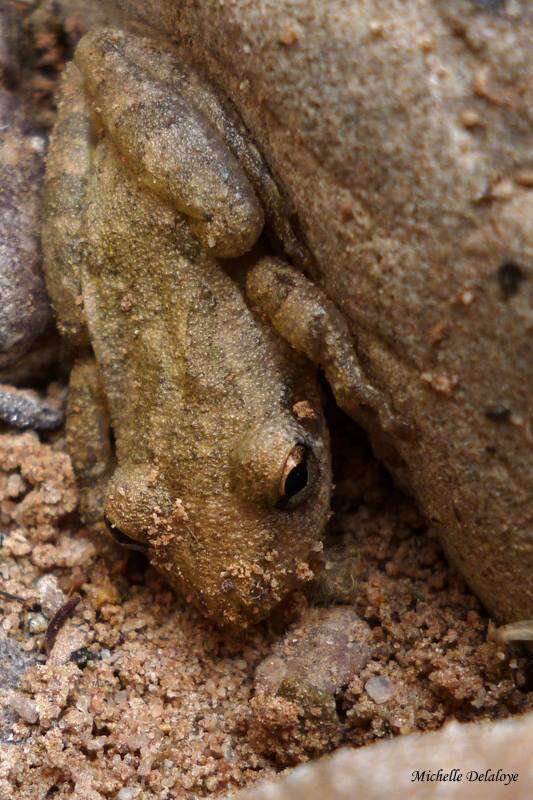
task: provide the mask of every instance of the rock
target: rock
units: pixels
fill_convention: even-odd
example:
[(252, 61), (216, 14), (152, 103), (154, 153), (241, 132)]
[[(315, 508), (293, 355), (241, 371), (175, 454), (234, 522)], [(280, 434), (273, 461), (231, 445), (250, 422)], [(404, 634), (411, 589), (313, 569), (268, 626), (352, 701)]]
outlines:
[(17, 96), (20, 62), (19, 48), (22, 30), (20, 13), (4, 4), (0, 12), (0, 182), (2, 189), (0, 196), (0, 380), (18, 383), (43, 377), (55, 359), (57, 342), (53, 334), (52, 315), (41, 270), (40, 237), (40, 191), (46, 140), (33, 123), (31, 111)]
[(41, 431), (52, 430), (59, 427), (63, 421), (63, 415), (61, 411), (51, 405), (34, 391), (18, 389), (4, 384), (0, 384), (0, 421), (19, 429), (30, 428)]
[(32, 545), (24, 533), (20, 530), (14, 530), (6, 535), (3, 541), (3, 547), (5, 548), (6, 552), (15, 557), (22, 557), (29, 554), (32, 549)]
[(256, 692), (276, 694), (283, 683), (304, 682), (327, 694), (334, 695), (350, 682), (351, 677), (362, 669), (370, 658), (370, 630), (350, 606), (337, 606), (330, 608), (314, 608), (307, 611), (300, 622), (290, 628), (285, 637), (275, 644), (271, 654), (257, 667), (255, 679)]
[(9, 706), (17, 715), (25, 721), (31, 724), (35, 724), (39, 718), (37, 707), (33, 701), (21, 693), (17, 692), (11, 692), (9, 699)]
[[(135, 0), (127, 5), (130, 16), (154, 23), (180, 46), (232, 100), (287, 199), (299, 241), (309, 254), (309, 271), (349, 319), (360, 358), (395, 410), (411, 416), (418, 430), (413, 442), (385, 436), (362, 411), (360, 420), (398, 482), (414, 495), (428, 520), (436, 527), (449, 557), (489, 609), (502, 622), (533, 617), (533, 539), (531, 534), (532, 454), (527, 412), (532, 376), (528, 321), (532, 269), (531, 116), (528, 81), (532, 68), (532, 6), (523, 0), (499, 5), (466, 0), (392, 3), (375, 0), (362, 4), (267, 0), (263, 3), (182, 4), (172, 0)], [(288, 26), (298, 34), (288, 39), (283, 33)]]
[(33, 635), (37, 635), (45, 632), (48, 626), (48, 621), (46, 617), (40, 613), (35, 614), (31, 614), (28, 619), (28, 628), (29, 632)]
[[(0, 635), (0, 695), (11, 697), (14, 695), (6, 695), (6, 693), (17, 688), (21, 679), (27, 668), (35, 662), (35, 657), (24, 651), (15, 639)], [(8, 705), (0, 709), (0, 743), (12, 741), (11, 728), (16, 719), (13, 712), (18, 712), (9, 699)]]
[(257, 667), (255, 679), (255, 696), (250, 703), (253, 715), (248, 737), (257, 751), (274, 757), (281, 764), (293, 764), (324, 752), (339, 743), (342, 730), (342, 722), (338, 715), (343, 690), (354, 676), (362, 670), (370, 658), (370, 629), (355, 613), (351, 607), (311, 608), (302, 617), (273, 648), (272, 653)]
[(43, 611), (49, 619), (53, 617), (58, 610), (66, 603), (66, 596), (60, 588), (56, 577), (52, 575), (45, 575), (38, 580), (36, 587), (37, 589), (37, 597)]
[(139, 794), (141, 790), (139, 787), (125, 787), (120, 789), (117, 795), (117, 800), (134, 800)]
[[(413, 800), (430, 800), (440, 798), (478, 800), (508, 800), (528, 800), (533, 794), (533, 772), (531, 766), (531, 749), (533, 745), (533, 713), (523, 717), (487, 723), (460, 724), (452, 721), (438, 732), (406, 736), (356, 750), (344, 748), (309, 765), (303, 765), (286, 773), (279, 779), (258, 784), (236, 796), (236, 800), (352, 800), (360, 797), (366, 800), (403, 800), (406, 796)], [(456, 776), (438, 779), (439, 771), (441, 775)], [(412, 781), (417, 771), (420, 779)]]

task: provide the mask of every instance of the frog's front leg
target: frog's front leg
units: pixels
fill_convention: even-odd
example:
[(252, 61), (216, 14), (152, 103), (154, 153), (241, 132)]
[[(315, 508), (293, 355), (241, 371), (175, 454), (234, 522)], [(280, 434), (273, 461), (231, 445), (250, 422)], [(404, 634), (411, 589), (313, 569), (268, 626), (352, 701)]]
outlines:
[(309, 359), (322, 368), (340, 408), (356, 420), (361, 407), (370, 409), (377, 414), (382, 429), (404, 438), (413, 436), (413, 424), (395, 415), (381, 393), (371, 385), (362, 370), (347, 323), (339, 310), (327, 296), (300, 272), (281, 260), (267, 257), (256, 263), (247, 275), (247, 293), (250, 300), (269, 320), (278, 333), (296, 349), (306, 354)]
[(96, 362), (91, 355), (76, 361), (71, 371), (68, 394), (66, 432), (68, 449), (76, 475), (80, 492), (80, 503), (82, 518), (88, 523), (100, 520), (108, 483), (113, 470), (115, 461), (113, 451), (110, 421)]
[(157, 508), (165, 523), (173, 510), (163, 486), (157, 486), (156, 475), (153, 465), (126, 461), (119, 466), (115, 449), (110, 416), (98, 366), (93, 356), (87, 356), (78, 360), (71, 371), (68, 396), (66, 431), (68, 450), (72, 460), (80, 492), (81, 516), (86, 523), (105, 522), (108, 533), (121, 545), (129, 549), (147, 552), (147, 533), (154, 528), (153, 508)]

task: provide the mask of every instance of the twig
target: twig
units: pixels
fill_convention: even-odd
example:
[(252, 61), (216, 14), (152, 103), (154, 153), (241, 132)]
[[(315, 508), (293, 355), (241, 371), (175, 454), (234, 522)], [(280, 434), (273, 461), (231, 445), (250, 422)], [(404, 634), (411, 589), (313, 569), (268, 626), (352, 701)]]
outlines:
[(47, 656), (49, 656), (53, 648), (56, 639), (59, 632), (67, 620), (71, 615), (81, 599), (81, 595), (75, 595), (68, 600), (56, 613), (51, 620), (46, 631), (45, 638), (45, 649)]

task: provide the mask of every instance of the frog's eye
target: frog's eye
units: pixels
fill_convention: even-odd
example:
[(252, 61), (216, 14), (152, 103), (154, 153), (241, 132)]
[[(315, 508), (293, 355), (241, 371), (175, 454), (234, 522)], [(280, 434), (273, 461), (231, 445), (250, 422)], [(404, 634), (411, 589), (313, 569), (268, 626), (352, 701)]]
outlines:
[(109, 519), (106, 514), (104, 517), (104, 522), (109, 532), (118, 544), (125, 548), (138, 551), (144, 553), (147, 551), (147, 545), (132, 538), (124, 533), (115, 525)]
[(285, 461), (279, 486), (279, 499), (278, 506), (281, 508), (291, 508), (299, 504), (306, 496), (312, 482), (313, 474), (313, 457), (310, 449), (304, 445), (298, 444), (293, 447)]

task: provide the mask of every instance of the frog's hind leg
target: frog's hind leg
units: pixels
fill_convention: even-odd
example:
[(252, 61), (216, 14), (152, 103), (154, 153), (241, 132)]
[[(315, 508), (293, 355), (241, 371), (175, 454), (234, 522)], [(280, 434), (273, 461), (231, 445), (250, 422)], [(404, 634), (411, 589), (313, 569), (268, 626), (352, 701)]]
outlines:
[(277, 332), (297, 350), (306, 354), (309, 359), (322, 368), (340, 408), (359, 422), (361, 409), (369, 409), (377, 415), (382, 429), (404, 438), (413, 435), (413, 426), (393, 413), (383, 395), (369, 383), (359, 363), (352, 337), (344, 317), (332, 301), (300, 272), (281, 260), (267, 257), (256, 263), (247, 276), (247, 294), (259, 312), (268, 318)]
[(66, 433), (68, 450), (71, 457), (80, 492), (80, 507), (83, 520), (88, 523), (96, 522), (102, 519), (106, 492), (108, 483), (115, 466), (115, 459), (110, 420), (96, 362), (91, 356), (76, 361), (71, 371), (68, 396)]
[[(156, 44), (122, 31), (101, 29), (85, 35), (76, 49), (75, 60), (83, 75), (85, 89), (116, 148), (141, 185), (168, 202), (188, 217), (190, 225), (207, 252), (222, 258), (235, 258), (248, 252), (260, 236), (264, 223), (262, 207), (245, 172), (216, 128), (182, 91), (176, 75), (182, 69), (179, 62), (174, 60)], [(130, 50), (140, 67), (130, 62)]]
[(81, 74), (75, 65), (71, 64), (64, 71), (60, 90), (58, 114), (48, 152), (44, 190), (42, 239), (44, 266), (47, 288), (56, 314), (58, 326), (62, 334), (76, 347), (87, 344), (87, 335), (83, 316), (80, 272), (85, 253), (84, 243), (82, 234), (85, 214), (86, 187), (90, 163), (90, 146), (91, 124), (89, 112), (85, 102)]

